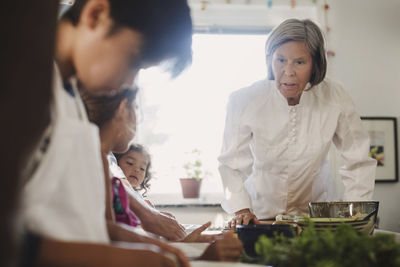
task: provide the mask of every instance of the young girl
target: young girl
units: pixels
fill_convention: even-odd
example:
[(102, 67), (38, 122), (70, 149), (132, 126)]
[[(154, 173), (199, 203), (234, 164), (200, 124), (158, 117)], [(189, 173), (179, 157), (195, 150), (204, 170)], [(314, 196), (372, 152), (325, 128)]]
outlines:
[[(119, 166), (123, 172), (131, 187), (136, 191), (143, 191), (142, 196), (147, 203), (154, 208), (154, 204), (150, 200), (146, 198), (146, 194), (150, 187), (149, 181), (151, 180), (152, 174), (150, 170), (151, 166), (151, 157), (149, 153), (143, 145), (137, 144), (131, 144), (127, 152), (121, 154), (115, 153), (114, 154), (117, 160)], [(162, 213), (171, 217), (176, 218), (170, 213), (166, 212), (162, 212)]]
[(137, 144), (131, 144), (127, 152), (120, 154), (115, 154), (118, 164), (124, 173), (130, 184), (136, 191), (145, 191), (141, 194), (145, 197), (147, 192), (150, 187), (149, 182), (152, 176), (150, 171), (151, 165), (151, 159), (150, 155), (143, 145)]
[[(150, 187), (149, 181), (151, 180), (152, 174), (150, 170), (151, 166), (151, 157), (145, 147), (139, 144), (131, 144), (127, 152), (120, 154), (115, 154), (116, 159), (119, 166), (122, 170), (131, 187), (136, 191), (142, 191), (142, 195), (145, 199), (146, 194)], [(148, 199), (144, 200), (151, 206), (155, 207)]]

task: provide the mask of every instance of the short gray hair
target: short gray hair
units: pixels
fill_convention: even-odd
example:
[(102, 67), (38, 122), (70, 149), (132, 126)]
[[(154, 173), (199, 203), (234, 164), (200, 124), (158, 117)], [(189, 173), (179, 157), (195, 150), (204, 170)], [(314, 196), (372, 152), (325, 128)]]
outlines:
[(288, 19), (283, 22), (274, 29), (270, 34), (266, 43), (266, 59), (268, 71), (268, 80), (275, 80), (272, 69), (272, 58), (275, 51), (278, 47), (290, 41), (303, 41), (308, 48), (312, 58), (312, 73), (309, 81), (312, 86), (321, 83), (325, 77), (327, 68), (327, 60), (326, 60), (324, 39), (320, 28), (313, 22), (309, 20)]

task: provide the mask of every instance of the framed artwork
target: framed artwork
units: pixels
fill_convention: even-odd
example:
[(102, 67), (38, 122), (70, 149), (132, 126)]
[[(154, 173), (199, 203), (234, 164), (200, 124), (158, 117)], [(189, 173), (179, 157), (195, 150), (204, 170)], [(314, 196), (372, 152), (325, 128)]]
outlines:
[(398, 182), (398, 166), (397, 143), (397, 119), (394, 117), (361, 117), (364, 128), (369, 134), (370, 138), (370, 149), (369, 156), (377, 160), (376, 178), (375, 182)]

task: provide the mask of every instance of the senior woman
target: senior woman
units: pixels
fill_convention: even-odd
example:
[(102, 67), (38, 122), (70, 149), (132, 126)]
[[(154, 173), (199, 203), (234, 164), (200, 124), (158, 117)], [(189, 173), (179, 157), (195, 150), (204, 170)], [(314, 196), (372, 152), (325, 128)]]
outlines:
[(336, 83), (325, 78), (327, 64), (322, 33), (316, 24), (309, 20), (288, 19), (272, 31), (266, 43), (266, 58), (268, 70), (268, 79), (262, 80), (235, 92), (229, 98), (222, 153), (218, 159), (220, 163), (219, 169), (224, 187), (225, 197), (222, 206), (227, 212), (236, 214), (228, 225), (232, 227), (252, 221), (273, 219), (277, 214), (307, 214), (307, 204), (311, 201), (328, 201), (339, 200), (327, 160), (328, 153), (332, 142), (341, 154), (344, 164), (339, 170), (344, 186), (343, 200), (370, 200), (373, 196), (376, 161), (368, 157), (369, 141), (367, 133), (363, 130), (360, 118), (352, 101), (344, 89)]

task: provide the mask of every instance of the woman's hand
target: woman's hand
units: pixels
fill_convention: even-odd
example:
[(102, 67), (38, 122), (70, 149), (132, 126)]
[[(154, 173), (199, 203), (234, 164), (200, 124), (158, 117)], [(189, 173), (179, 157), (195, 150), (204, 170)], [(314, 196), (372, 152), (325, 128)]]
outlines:
[(237, 261), (240, 257), (243, 246), (239, 239), (233, 236), (233, 232), (225, 232), (212, 243), (208, 247), (200, 258), (200, 260), (217, 261)]
[(235, 229), (237, 225), (248, 225), (250, 222), (251, 220), (254, 224), (258, 224), (260, 223), (254, 214), (248, 209), (243, 209), (236, 212), (235, 211), (235, 215), (228, 223), (228, 228)]
[(174, 219), (176, 219), (176, 218), (173, 214), (166, 212), (161, 212), (161, 213), (170, 217)]
[(177, 241), (181, 240), (186, 237), (185, 228), (175, 219), (161, 213), (155, 210), (153, 211), (150, 217), (145, 217), (144, 215), (144, 219), (140, 218), (142, 222), (142, 228), (147, 231), (155, 234), (164, 237), (170, 241)]
[(157, 210), (149, 206), (137, 193), (127, 190), (129, 201), (130, 209), (138, 216), (142, 223), (142, 227), (144, 230), (160, 236), (162, 236), (172, 241), (177, 241), (183, 239), (186, 235), (185, 229), (176, 219), (164, 214)]

